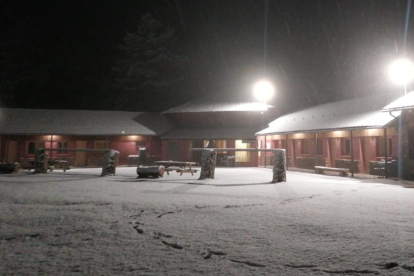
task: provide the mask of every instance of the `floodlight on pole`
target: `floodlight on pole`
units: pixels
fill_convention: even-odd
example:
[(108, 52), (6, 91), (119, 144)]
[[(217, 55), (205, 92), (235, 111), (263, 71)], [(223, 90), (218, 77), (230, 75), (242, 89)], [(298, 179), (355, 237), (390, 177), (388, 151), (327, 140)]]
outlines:
[[(414, 79), (414, 64), (410, 60), (406, 59), (399, 59), (390, 64), (388, 71), (391, 80), (397, 84), (404, 86), (404, 95), (407, 91), (407, 84)], [(403, 176), (402, 159), (402, 139), (403, 117), (402, 113), (398, 118), (398, 166), (397, 164), (398, 172), (398, 180), (401, 180)], [(387, 165), (387, 163), (384, 164)], [(387, 151), (387, 146), (386, 149)]]
[(275, 89), (273, 85), (269, 81), (263, 80), (256, 83), (253, 88), (253, 93), (256, 98), (260, 101), (264, 102), (265, 103), (273, 96)]
[(406, 59), (399, 59), (390, 64), (390, 65), (388, 69), (389, 77), (390, 75), (391, 80), (397, 84), (402, 85), (406, 85), (414, 79), (414, 65), (410, 60)]

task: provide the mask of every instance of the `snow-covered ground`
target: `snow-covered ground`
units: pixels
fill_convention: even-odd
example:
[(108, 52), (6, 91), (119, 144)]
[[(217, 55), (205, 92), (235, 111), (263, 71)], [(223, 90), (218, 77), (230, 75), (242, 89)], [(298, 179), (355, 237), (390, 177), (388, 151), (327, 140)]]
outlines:
[(217, 168), (215, 180), (198, 181), (198, 175), (171, 173), (160, 179), (136, 179), (135, 168), (117, 168), (117, 176), (99, 177), (101, 169), (77, 169), (66, 172), (57, 171), (43, 175), (32, 175), (27, 172), (21, 172), (15, 175), (0, 175), (0, 275), (198, 275), (328, 275), (332, 274), (355, 275), (412, 275), (414, 271), (414, 187), (394, 181), (370, 178), (362, 180), (289, 171), (287, 183), (270, 184), (272, 170), (261, 168)]

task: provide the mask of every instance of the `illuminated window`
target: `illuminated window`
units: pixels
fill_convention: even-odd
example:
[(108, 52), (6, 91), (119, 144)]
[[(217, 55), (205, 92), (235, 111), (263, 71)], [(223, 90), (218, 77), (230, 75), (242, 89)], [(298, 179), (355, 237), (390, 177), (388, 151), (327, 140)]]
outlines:
[[(250, 152), (246, 151), (236, 151), (235, 154), (237, 162), (250, 162)], [(250, 143), (243, 143), (243, 141), (241, 140), (236, 140), (235, 143), (235, 147), (239, 149), (246, 149), (250, 148)]]
[(219, 148), (226, 148), (227, 143), (226, 140), (217, 140), (216, 143), (216, 147)]

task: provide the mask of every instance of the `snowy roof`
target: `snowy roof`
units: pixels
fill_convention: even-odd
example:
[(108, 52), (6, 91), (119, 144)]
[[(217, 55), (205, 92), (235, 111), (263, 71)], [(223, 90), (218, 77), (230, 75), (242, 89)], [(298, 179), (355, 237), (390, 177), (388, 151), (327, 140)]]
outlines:
[(175, 107), (163, 112), (163, 113), (167, 114), (178, 113), (189, 113), (212, 112), (219, 112), (252, 111), (260, 111), (258, 112), (266, 111), (271, 106), (263, 103), (245, 102), (241, 102), (237, 100), (242, 98), (234, 97), (226, 95), (219, 95), (215, 94), (201, 98), (179, 106)]
[(395, 118), (389, 114), (381, 111), (384, 106), (396, 97), (392, 95), (373, 95), (367, 97), (341, 101), (324, 104), (302, 110), (282, 116), (269, 124), (269, 127), (255, 134), (257, 135), (272, 134), (280, 134), (300, 132), (326, 131), (331, 130), (347, 129), (370, 128), (379, 128), (384, 126), (391, 122)]
[(257, 128), (245, 128), (239, 127), (241, 128), (175, 128), (171, 130), (165, 134), (160, 138), (168, 140), (175, 139), (255, 139), (254, 135), (257, 131)]
[(401, 110), (414, 108), (414, 91), (412, 91), (405, 95), (392, 102), (383, 108), (382, 111), (385, 112), (396, 111)]
[[(169, 123), (162, 119), (160, 114), (149, 114), (137, 112), (107, 111), (71, 110), (25, 109), (0, 108), (0, 134), (50, 134), (83, 135), (155, 135), (164, 133), (170, 129)], [(143, 118), (148, 122), (144, 125), (142, 121)]]

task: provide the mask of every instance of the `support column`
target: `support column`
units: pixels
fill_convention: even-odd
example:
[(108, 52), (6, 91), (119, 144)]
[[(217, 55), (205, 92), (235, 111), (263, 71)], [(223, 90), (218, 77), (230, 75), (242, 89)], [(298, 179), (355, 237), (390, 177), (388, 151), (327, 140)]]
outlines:
[(351, 159), (351, 176), (354, 177), (354, 160), (353, 143), (353, 132), (351, 129), (350, 134), (350, 143)]
[(402, 112), (399, 117), (398, 136), (398, 180), (402, 180), (403, 176), (403, 156), (402, 151), (403, 143), (402, 139), (403, 131), (403, 118), (404, 112)]
[[(266, 160), (267, 162), (266, 158), (267, 160), (266, 155), (266, 151), (264, 151), (264, 168), (266, 168), (266, 162), (267, 164)], [(265, 135), (264, 145), (264, 149), (267, 149), (267, 136)]]
[(152, 154), (151, 155), (152, 149), (152, 136), (149, 136), (150, 141), (149, 146), (148, 155), (151, 156)]
[(387, 134), (387, 130), (388, 129), (384, 128), (384, 140), (385, 156), (385, 177), (387, 180), (388, 176), (388, 168), (387, 164), (388, 154), (388, 147)]
[[(53, 148), (53, 135), (51, 135), (50, 138), (50, 148), (54, 149)], [(52, 159), (52, 155), (53, 151), (50, 151), (50, 159)]]
[(286, 154), (285, 152), (286, 156), (286, 169), (290, 168), (289, 167), (289, 162), (287, 162), (288, 160), (288, 147), (289, 149), (288, 142), (288, 134), (286, 134), (286, 144), (285, 142)]
[(8, 136), (8, 140), (6, 146), (6, 163), (9, 162), (9, 157), (10, 145), (10, 141), (11, 139), (9, 134)]
[(314, 136), (315, 141), (315, 145), (313, 146), (315, 146), (314, 151), (315, 149), (315, 164), (314, 162), (315, 166), (319, 165), (317, 163), (317, 145), (318, 147), (317, 138), (317, 133), (315, 133)]

